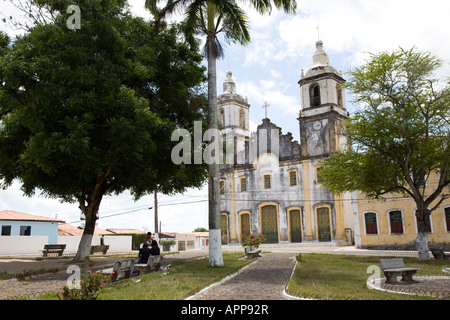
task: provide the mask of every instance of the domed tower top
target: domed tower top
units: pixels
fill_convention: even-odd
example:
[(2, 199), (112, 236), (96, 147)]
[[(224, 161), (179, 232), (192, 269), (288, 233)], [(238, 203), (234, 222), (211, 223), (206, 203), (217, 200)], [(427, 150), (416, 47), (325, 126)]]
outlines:
[(330, 65), (330, 61), (328, 56), (324, 50), (323, 49), (323, 42), (320, 40), (316, 42), (316, 51), (313, 56), (312, 68), (316, 68), (321, 66), (323, 67), (328, 66)]
[(236, 85), (232, 77), (232, 71), (228, 70), (226, 72), (226, 78), (223, 84), (223, 93), (236, 93)]
[(304, 75), (302, 72), (302, 78), (307, 77), (315, 76), (315, 75), (327, 72), (328, 73), (333, 73), (341, 77), (342, 75), (336, 69), (331, 66), (329, 57), (323, 48), (323, 40), (319, 40), (315, 43), (316, 47), (316, 51), (312, 58), (312, 64), (310, 69)]

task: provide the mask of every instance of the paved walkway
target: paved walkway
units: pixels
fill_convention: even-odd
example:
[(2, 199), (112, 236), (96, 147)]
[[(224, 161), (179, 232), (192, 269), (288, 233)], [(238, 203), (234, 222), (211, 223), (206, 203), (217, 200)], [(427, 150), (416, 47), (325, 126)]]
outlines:
[(287, 300), (283, 295), (284, 288), (290, 277), (295, 264), (294, 255), (288, 252), (281, 253), (265, 254), (259, 258), (229, 280), (208, 290), (203, 294), (198, 295), (193, 299), (200, 300)]

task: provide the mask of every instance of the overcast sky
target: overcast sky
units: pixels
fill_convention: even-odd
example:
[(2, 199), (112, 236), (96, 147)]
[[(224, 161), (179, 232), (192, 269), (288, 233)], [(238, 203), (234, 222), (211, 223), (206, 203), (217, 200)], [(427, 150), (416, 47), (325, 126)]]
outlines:
[[(271, 15), (262, 16), (251, 10), (247, 10), (251, 26), (252, 43), (244, 47), (237, 44), (225, 45), (225, 58), (217, 62), (218, 95), (221, 93), (226, 70), (232, 70), (238, 93), (247, 97), (250, 105), (250, 122), (253, 129), (261, 123), (264, 113), (262, 106), (265, 101), (269, 102), (268, 117), (286, 133), (291, 132), (295, 140), (299, 141), (299, 130), (297, 118), (301, 107), (299, 85), (301, 70), (307, 71), (311, 65), (316, 42), (320, 37), (333, 67), (345, 73), (352, 68), (359, 66), (367, 59), (369, 52), (391, 51), (399, 47), (409, 49), (414, 46), (419, 49), (431, 51), (443, 60), (443, 66), (438, 75), (441, 79), (447, 79), (450, 73), (450, 23), (448, 17), (450, 10), (450, 0), (299, 0), (296, 15), (287, 15), (281, 11), (274, 10)], [(160, 196), (159, 216), (162, 223), (162, 231), (189, 232), (198, 227), (208, 228), (207, 214), (207, 189), (191, 190), (184, 195), (172, 196)], [(154, 231), (154, 211), (147, 208), (153, 205), (153, 195), (146, 196), (135, 203), (127, 192), (119, 196), (105, 197), (101, 204), (98, 226), (102, 228), (135, 228)], [(7, 190), (0, 190), (0, 210), (13, 210), (61, 219), (79, 226), (80, 212), (76, 204), (62, 204), (57, 200), (37, 196), (32, 198), (23, 197), (18, 182)], [(143, 5), (145, 0), (130, 0), (133, 14), (148, 17)], [(6, 1), (0, 1), (0, 18), (10, 15), (11, 10)], [(358, 107), (351, 104), (352, 96), (347, 92), (347, 110), (351, 113)], [(0, 29), (13, 36), (13, 31), (0, 24)]]

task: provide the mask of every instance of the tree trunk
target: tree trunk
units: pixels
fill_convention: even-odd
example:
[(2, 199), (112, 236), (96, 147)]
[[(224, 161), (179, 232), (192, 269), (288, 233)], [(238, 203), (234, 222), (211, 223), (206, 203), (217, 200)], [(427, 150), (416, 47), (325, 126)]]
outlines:
[(85, 227), (79, 244), (77, 253), (73, 261), (75, 262), (80, 261), (84, 261), (90, 257), (90, 252), (92, 240), (94, 233), (95, 229), (95, 225), (97, 218), (97, 214), (103, 195), (103, 191), (99, 191), (100, 188), (95, 187), (92, 193), (93, 195), (90, 199), (86, 207), (84, 199), (79, 198), (80, 208), (84, 214), (86, 219), (85, 222)]
[(419, 260), (425, 260), (429, 259), (428, 237), (428, 234), (425, 232), (419, 232), (417, 237), (414, 241), (414, 243), (418, 252), (418, 256)]
[(416, 212), (416, 216), (418, 231), (418, 235), (414, 242), (416, 248), (418, 252), (418, 256), (419, 260), (425, 260), (429, 259), (428, 237), (427, 222), (429, 219), (430, 211), (427, 209), (418, 209)]
[(95, 228), (96, 216), (97, 212), (93, 213), (91, 208), (87, 207), (84, 213), (86, 218), (85, 223), (85, 227), (79, 244), (77, 253), (73, 261), (84, 261), (85, 259), (89, 259), (92, 240), (94, 234)]
[[(209, 211), (209, 266), (224, 266), (223, 262), (221, 238), (220, 211), (219, 167), (218, 161), (213, 161), (208, 167), (209, 182), (208, 187)], [(215, 47), (214, 14), (214, 5), (208, 2), (208, 28), (210, 32), (207, 37), (207, 41), (208, 79), (208, 129), (213, 129), (218, 130), (217, 115), (217, 98), (216, 75), (216, 67), (217, 51)], [(214, 135), (217, 140), (218, 135)], [(214, 151), (219, 153), (219, 150)]]

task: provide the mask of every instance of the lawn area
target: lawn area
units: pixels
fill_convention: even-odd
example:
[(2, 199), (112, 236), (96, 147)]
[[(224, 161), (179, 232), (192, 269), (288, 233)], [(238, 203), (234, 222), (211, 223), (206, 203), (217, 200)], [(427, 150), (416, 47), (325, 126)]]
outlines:
[[(289, 283), (287, 292), (291, 295), (316, 298), (321, 297), (333, 299), (390, 300), (430, 299), (430, 297), (424, 297), (381, 292), (377, 290), (369, 289), (366, 284), (367, 280), (374, 272), (367, 273), (367, 268), (372, 265), (379, 266), (380, 257), (374, 257), (343, 255), (321, 254), (302, 254), (300, 262), (297, 262), (295, 271)], [(444, 275), (442, 272), (442, 266), (446, 264), (446, 260), (434, 260), (420, 261), (415, 258), (403, 258), (406, 267), (417, 267), (422, 269), (415, 275)]]
[(176, 261), (171, 264), (171, 270), (167, 275), (161, 272), (151, 273), (140, 277), (140, 281), (131, 280), (123, 283), (110, 286), (103, 289), (98, 298), (100, 300), (179, 300), (184, 299), (198, 292), (209, 285), (219, 281), (225, 277), (237, 271), (245, 265), (252, 262), (246, 259), (239, 259), (244, 255), (241, 253), (223, 253), (224, 267), (209, 267), (207, 257), (198, 260), (184, 261)]

